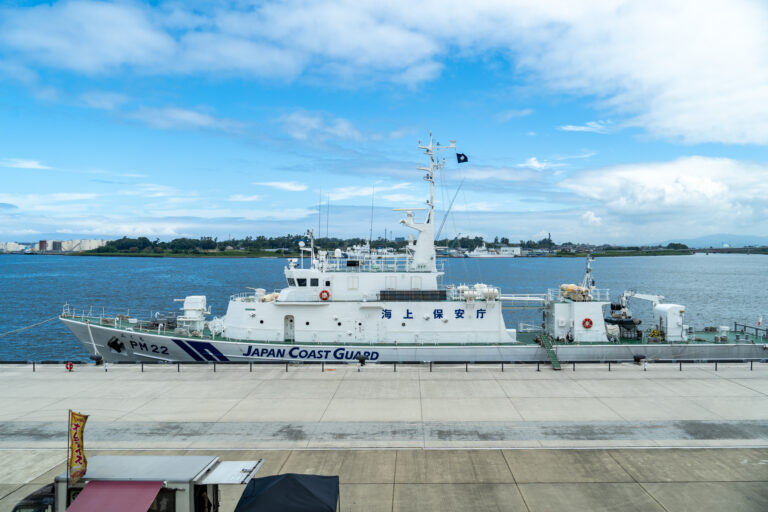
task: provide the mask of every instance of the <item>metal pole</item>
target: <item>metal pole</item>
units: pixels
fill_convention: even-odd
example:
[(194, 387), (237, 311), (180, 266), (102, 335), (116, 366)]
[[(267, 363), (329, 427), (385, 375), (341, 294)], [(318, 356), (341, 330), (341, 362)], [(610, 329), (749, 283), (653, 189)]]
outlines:
[(35, 361), (33, 361), (33, 372), (37, 371), (35, 369)]
[(682, 361), (680, 361), (679, 364), (679, 371), (682, 371)]
[(433, 364), (431, 360), (429, 364), (429, 369), (430, 373), (432, 372), (432, 368)]
[(180, 363), (177, 362), (177, 373), (180, 372)]
[(253, 370), (253, 362), (251, 362), (253, 361), (249, 362), (249, 368), (250, 366), (249, 371), (252, 372)]
[(285, 365), (285, 371), (287, 374), (288, 370), (288, 362), (286, 362)]
[(718, 363), (719, 362), (715, 361), (715, 371), (719, 370), (718, 369)]
[(574, 371), (575, 373), (575, 368), (576, 364), (574, 360), (572, 363), (573, 372)]
[(213, 371), (215, 374), (216, 370), (216, 364), (214, 361), (213, 366)]
[(397, 362), (394, 362), (394, 372), (398, 371), (397, 370)]
[(324, 368), (325, 362), (323, 362), (325, 361), (321, 362), (321, 372), (324, 372)]
[(608, 361), (608, 370), (610, 373), (611, 369), (611, 363), (612, 362)]
[(501, 370), (503, 374), (504, 371), (504, 363), (502, 360), (501, 365)]
[(141, 362), (141, 371), (143, 374), (144, 370), (144, 364), (145, 363)]
[(465, 372), (468, 372), (468, 362), (465, 362)]
[(540, 362), (537, 361), (537, 372), (541, 371), (540, 370)]
[(753, 361), (750, 361), (750, 371), (754, 370), (753, 369)]

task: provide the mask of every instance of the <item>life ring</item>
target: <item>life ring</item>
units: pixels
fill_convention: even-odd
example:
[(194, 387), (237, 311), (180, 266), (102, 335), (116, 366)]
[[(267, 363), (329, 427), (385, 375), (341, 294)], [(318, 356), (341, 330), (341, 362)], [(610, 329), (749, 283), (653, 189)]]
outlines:
[(327, 301), (329, 299), (330, 295), (330, 293), (326, 290), (322, 290), (319, 294), (319, 298), (323, 301)]
[(71, 372), (73, 369), (73, 364), (71, 361), (67, 361), (65, 365), (66, 370)]
[(590, 329), (593, 325), (593, 321), (589, 318), (585, 318), (582, 323), (583, 327), (586, 329)]

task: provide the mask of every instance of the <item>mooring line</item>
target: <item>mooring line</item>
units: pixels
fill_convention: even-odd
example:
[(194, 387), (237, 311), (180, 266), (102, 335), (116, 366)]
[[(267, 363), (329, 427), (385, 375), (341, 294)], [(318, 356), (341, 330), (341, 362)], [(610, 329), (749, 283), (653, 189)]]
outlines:
[(10, 331), (0, 334), (0, 338), (4, 337), (11, 334), (36, 327), (56, 319), (59, 317), (57, 315), (46, 320), (24, 327)]

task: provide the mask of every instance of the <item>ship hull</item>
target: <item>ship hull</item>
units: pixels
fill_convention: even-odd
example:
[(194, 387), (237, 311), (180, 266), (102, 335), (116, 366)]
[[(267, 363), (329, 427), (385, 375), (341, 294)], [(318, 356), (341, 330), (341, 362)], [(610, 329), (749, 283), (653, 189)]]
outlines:
[[(541, 346), (528, 344), (414, 345), (376, 344), (346, 344), (278, 342), (226, 341), (153, 334), (91, 324), (62, 317), (62, 322), (71, 330), (91, 356), (101, 357), (107, 363), (134, 362), (196, 362), (200, 363), (257, 362), (295, 362), (356, 363), (361, 356), (370, 362), (549, 362), (548, 354)], [(768, 359), (767, 345), (757, 344), (728, 344), (693, 343), (689, 344), (605, 344), (557, 345), (555, 349), (561, 362), (610, 361), (632, 361), (639, 357), (654, 360), (674, 361), (679, 360), (725, 360)]]

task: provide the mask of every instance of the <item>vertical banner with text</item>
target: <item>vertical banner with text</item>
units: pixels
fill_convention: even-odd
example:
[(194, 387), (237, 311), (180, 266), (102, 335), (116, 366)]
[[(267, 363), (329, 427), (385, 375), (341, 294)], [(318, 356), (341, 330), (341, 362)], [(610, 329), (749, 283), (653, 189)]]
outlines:
[(88, 416), (70, 410), (69, 429), (69, 442), (70, 448), (68, 466), (69, 474), (71, 482), (77, 482), (86, 474), (87, 462), (84, 451), (84, 429)]

